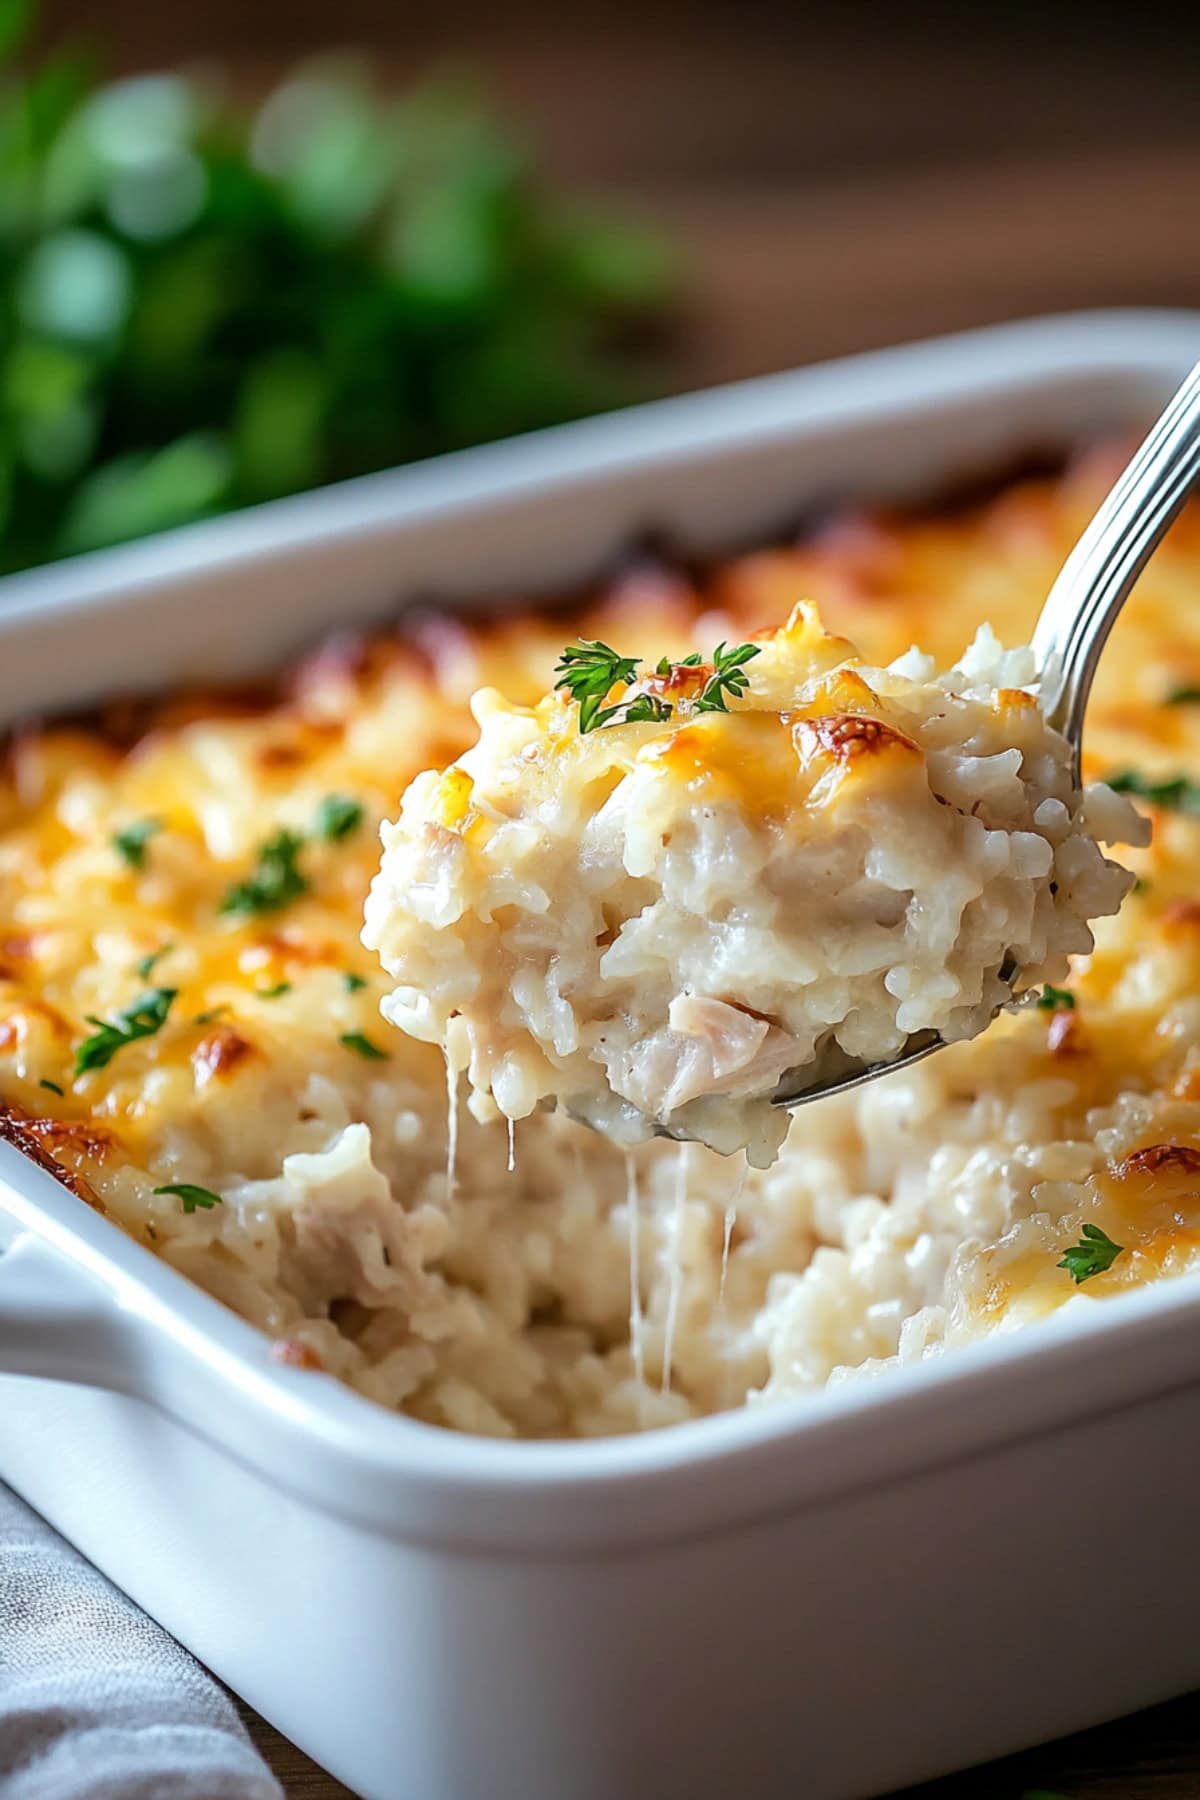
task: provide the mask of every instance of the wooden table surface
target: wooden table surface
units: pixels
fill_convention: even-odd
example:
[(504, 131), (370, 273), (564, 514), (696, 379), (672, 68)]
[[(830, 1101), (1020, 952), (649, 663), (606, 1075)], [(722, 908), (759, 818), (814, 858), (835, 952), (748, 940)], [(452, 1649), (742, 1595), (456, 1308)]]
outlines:
[[(403, 78), (437, 56), (467, 57), (543, 147), (547, 166), (570, 182), (608, 193), (675, 235), (688, 273), (686, 316), (667, 380), (675, 388), (738, 377), (884, 343), (1045, 311), (1119, 304), (1200, 305), (1200, 110), (1194, 105), (1200, 9), (1170, 11), (1146, 0), (1136, 8), (1007, 6), (1003, 9), (938, 6), (775, 9), (769, 1), (581, 0), (550, 23), (534, 0), (496, 9), (476, 0), (412, 10), (384, 0), (339, 0), (340, 36), (369, 45), (389, 78)], [(1091, 1800), (1192, 1800), (1200, 1794), (1200, 1696), (1195, 1696), (909, 1793), (925, 1800), (1016, 1800), (1032, 1789)], [(261, 86), (286, 61), (328, 41), (330, 12), (323, 0), (212, 0), (191, 9), (147, 8), (142, 0), (63, 0), (48, 7), (51, 26), (83, 27), (121, 70), (187, 58), (219, 56), (246, 88)], [(334, 1800), (348, 1792), (253, 1713), (245, 1721), (291, 1800)]]
[[(1026, 1800), (1141, 1800), (1196, 1800), (1200, 1792), (1200, 1696), (1192, 1695), (1113, 1723), (983, 1767), (904, 1791), (903, 1800)], [(243, 1718), (256, 1744), (292, 1800), (354, 1800), (352, 1792), (333, 1779), (259, 1717), (243, 1707)]]

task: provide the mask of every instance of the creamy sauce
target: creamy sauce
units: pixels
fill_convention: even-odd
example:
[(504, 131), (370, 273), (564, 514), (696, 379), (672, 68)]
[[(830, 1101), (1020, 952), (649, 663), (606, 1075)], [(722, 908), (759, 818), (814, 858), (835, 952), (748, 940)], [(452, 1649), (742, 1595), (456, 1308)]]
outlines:
[(637, 1168), (633, 1153), (627, 1150), (624, 1155), (627, 1201), (629, 1272), (629, 1314), (631, 1351), (638, 1392), (639, 1420), (644, 1412), (645, 1376), (644, 1323), (640, 1287), (640, 1200)]
[(674, 1202), (668, 1232), (668, 1251), (670, 1259), (669, 1288), (664, 1333), (661, 1390), (665, 1395), (670, 1392), (674, 1343), (682, 1285), (681, 1235), (686, 1203), (690, 1144), (681, 1142), (677, 1153)]
[(737, 1210), (743, 1194), (748, 1176), (749, 1164), (743, 1161), (733, 1192), (724, 1214), (723, 1240), (718, 1295), (718, 1306), (723, 1307), (724, 1303), (732, 1234), (736, 1221)]

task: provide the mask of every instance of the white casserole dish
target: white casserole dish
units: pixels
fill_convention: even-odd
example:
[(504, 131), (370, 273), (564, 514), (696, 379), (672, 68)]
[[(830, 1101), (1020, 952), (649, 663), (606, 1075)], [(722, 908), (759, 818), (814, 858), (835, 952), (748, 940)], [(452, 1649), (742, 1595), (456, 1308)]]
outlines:
[[(1200, 1283), (1190, 1277), (894, 1375), (796, 1403), (720, 1417), (640, 1438), (524, 1445), (465, 1439), (386, 1413), (327, 1378), (273, 1365), (263, 1338), (3, 1144), (0, 1151), (0, 1475), (283, 1732), (370, 1800), (700, 1800), (734, 1793), (846, 1800), (933, 1775), (1159, 1700), (1200, 1683), (1193, 1483), (1200, 1421)], [(917, 495), (1032, 448), (1062, 446), (1084, 431), (1143, 424), (1200, 351), (1200, 316), (1128, 312), (1011, 326), (753, 382), (363, 481), (123, 550), (10, 579), (0, 587), (0, 719), (192, 676), (228, 676), (271, 664), (322, 628), (390, 611), (401, 597), (562, 587), (649, 523), (703, 548), (768, 532), (806, 501), (828, 494)]]

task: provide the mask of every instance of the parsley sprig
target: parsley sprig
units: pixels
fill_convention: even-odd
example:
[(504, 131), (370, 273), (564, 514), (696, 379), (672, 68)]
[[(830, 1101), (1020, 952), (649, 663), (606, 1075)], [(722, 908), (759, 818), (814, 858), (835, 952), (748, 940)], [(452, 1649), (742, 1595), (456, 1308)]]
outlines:
[(111, 842), (113, 848), (124, 863), (131, 869), (140, 870), (146, 866), (148, 840), (162, 829), (162, 821), (152, 816), (132, 822), (112, 835)]
[(119, 1050), (134, 1041), (154, 1035), (164, 1024), (177, 992), (174, 988), (157, 988), (148, 991), (112, 1021), (107, 1021), (88, 1014), (87, 1021), (98, 1029), (78, 1046), (73, 1074), (77, 1075), (107, 1066)]
[(349, 796), (333, 793), (325, 796), (320, 803), (316, 815), (315, 828), (318, 836), (328, 842), (340, 842), (353, 834), (361, 824), (364, 814), (363, 805)]
[(305, 839), (286, 828), (282, 828), (260, 846), (256, 869), (250, 877), (228, 887), (217, 908), (221, 914), (244, 917), (280, 909), (308, 891), (310, 885), (298, 865), (298, 858)]
[(1188, 814), (1200, 814), (1200, 784), (1181, 774), (1155, 781), (1133, 768), (1116, 772), (1107, 778), (1107, 785), (1115, 791), (1138, 796), (1163, 809)]
[(1076, 1003), (1076, 996), (1069, 991), (1047, 984), (1036, 1002), (1037, 1010), (1052, 1012), (1074, 1010)]
[(749, 679), (745, 672), (744, 665), (760, 654), (760, 647), (745, 643), (730, 650), (723, 641), (716, 649), (713, 657), (714, 673), (695, 702), (696, 711), (728, 711), (726, 697), (742, 697), (749, 685)]
[(1117, 1244), (1098, 1226), (1090, 1222), (1082, 1226), (1080, 1243), (1067, 1249), (1056, 1267), (1064, 1269), (1070, 1274), (1076, 1285), (1080, 1285), (1089, 1279), (1108, 1270), (1126, 1247)]
[[(259, 847), (256, 870), (247, 880), (230, 885), (220, 902), (218, 910), (221, 914), (246, 917), (281, 909), (310, 890), (310, 884), (299, 865), (299, 857), (307, 841), (304, 835), (283, 827)], [(329, 843), (341, 843), (357, 831), (364, 818), (364, 806), (352, 797), (335, 793), (327, 795), (321, 801), (314, 820), (315, 836)]]
[[(580, 735), (615, 723), (664, 722), (672, 717), (673, 705), (660, 697), (649, 693), (636, 694), (631, 700), (605, 705), (612, 688), (633, 684), (642, 659), (624, 656), (602, 641), (584, 639), (565, 647), (556, 666), (555, 691), (566, 690), (578, 702)], [(744, 666), (760, 653), (760, 647), (746, 643), (729, 649), (723, 641), (713, 654), (713, 671), (694, 702), (695, 711), (729, 711), (727, 699), (741, 697), (750, 685)], [(664, 656), (655, 667), (660, 678), (669, 675), (672, 661)], [(699, 652), (684, 658), (679, 666), (691, 668), (702, 666)]]
[(604, 702), (612, 688), (618, 684), (627, 686), (634, 680), (641, 659), (622, 656), (604, 641), (583, 639), (563, 649), (555, 671), (559, 678), (555, 683), (555, 690), (567, 690), (579, 705), (579, 729), (582, 736), (610, 722), (623, 710), (621, 704), (604, 707)]
[(198, 1209), (208, 1210), (224, 1203), (222, 1196), (199, 1185), (188, 1183), (171, 1183), (157, 1187), (152, 1191), (157, 1195), (170, 1195), (178, 1197), (182, 1203), (182, 1208), (185, 1214), (192, 1214)]

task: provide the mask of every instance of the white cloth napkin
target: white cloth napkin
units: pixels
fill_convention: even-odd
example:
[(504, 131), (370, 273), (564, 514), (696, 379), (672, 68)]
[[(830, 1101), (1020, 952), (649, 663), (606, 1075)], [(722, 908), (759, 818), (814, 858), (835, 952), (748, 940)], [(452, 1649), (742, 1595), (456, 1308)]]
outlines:
[(0, 1485), (0, 1800), (283, 1800), (282, 1791), (253, 1748), (227, 1695), (199, 1663), (5, 1488)]

